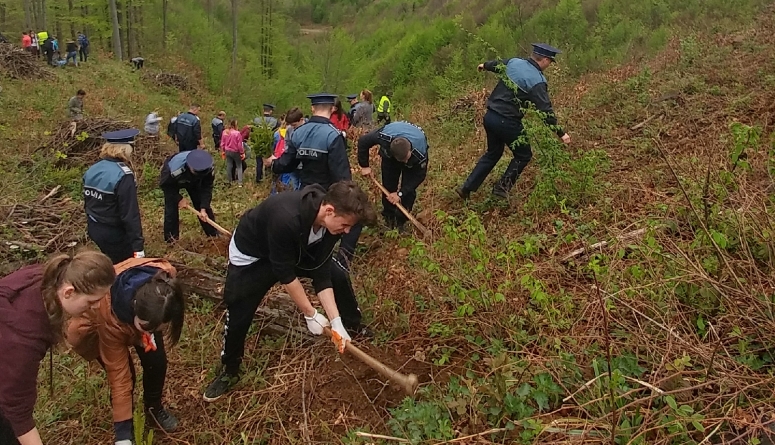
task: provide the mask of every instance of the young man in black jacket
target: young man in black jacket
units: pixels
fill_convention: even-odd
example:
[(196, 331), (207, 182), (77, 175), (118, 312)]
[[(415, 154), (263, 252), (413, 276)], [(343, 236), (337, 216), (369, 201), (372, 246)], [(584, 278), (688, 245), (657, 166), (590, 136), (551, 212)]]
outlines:
[[(243, 216), (233, 234), (229, 248), (229, 263), (224, 291), (224, 301), (227, 306), (224, 346), (221, 357), (223, 367), (220, 374), (207, 388), (203, 397), (205, 401), (215, 401), (228, 391), (239, 378), (240, 367), (244, 351), (244, 343), (256, 309), (272, 286), (279, 282), (304, 314), (309, 332), (320, 336), (327, 325), (343, 339), (338, 345), (340, 352), (344, 352), (344, 342), (351, 340), (346, 327), (360, 324), (360, 315), (347, 274), (340, 268), (332, 267), (332, 253), (339, 238), (359, 222), (370, 223), (375, 217), (367, 194), (351, 181), (342, 181), (332, 185), (327, 191), (320, 185), (309, 186), (299, 191), (289, 191), (271, 196)], [(328, 318), (313, 308), (298, 277), (309, 277)]]

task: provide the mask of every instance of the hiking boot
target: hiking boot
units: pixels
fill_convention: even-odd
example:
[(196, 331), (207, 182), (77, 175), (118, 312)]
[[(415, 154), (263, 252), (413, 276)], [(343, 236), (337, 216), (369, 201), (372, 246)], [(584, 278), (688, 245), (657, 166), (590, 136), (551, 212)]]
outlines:
[(179, 422), (176, 417), (163, 407), (157, 408), (148, 408), (145, 410), (146, 418), (146, 422), (153, 427), (161, 429), (166, 433), (172, 433), (177, 429)]
[(374, 332), (367, 326), (363, 324), (360, 324), (354, 327), (347, 327), (345, 328), (352, 339), (370, 339), (374, 337)]
[(492, 195), (498, 198), (507, 199), (508, 199), (508, 192), (505, 190), (499, 187), (494, 187), (492, 191)]
[(207, 388), (203, 395), (203, 400), (207, 402), (213, 402), (217, 400), (231, 389), (236, 384), (239, 379), (238, 375), (229, 374), (224, 369)]
[(465, 190), (462, 186), (455, 189), (456, 194), (457, 194), (460, 199), (467, 200), (470, 196), (470, 191)]

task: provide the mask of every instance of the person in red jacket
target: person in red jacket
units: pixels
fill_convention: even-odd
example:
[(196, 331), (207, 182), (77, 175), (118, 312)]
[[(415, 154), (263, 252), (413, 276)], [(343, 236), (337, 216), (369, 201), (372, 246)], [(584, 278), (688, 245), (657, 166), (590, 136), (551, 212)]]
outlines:
[(343, 111), (341, 102), (339, 98), (337, 98), (334, 105), (333, 113), (330, 118), (331, 123), (346, 137), (346, 132), (350, 126), (350, 120), (345, 112)]
[(83, 251), (72, 257), (64, 254), (53, 257), (44, 265), (40, 264), (25, 267), (0, 279), (0, 374), (0, 445), (43, 445), (34, 421), (33, 412), (37, 397), (37, 378), (39, 366), (47, 351), (63, 339), (64, 320), (66, 316), (78, 316), (98, 304), (108, 293), (115, 277), (112, 261), (104, 254), (94, 251)]

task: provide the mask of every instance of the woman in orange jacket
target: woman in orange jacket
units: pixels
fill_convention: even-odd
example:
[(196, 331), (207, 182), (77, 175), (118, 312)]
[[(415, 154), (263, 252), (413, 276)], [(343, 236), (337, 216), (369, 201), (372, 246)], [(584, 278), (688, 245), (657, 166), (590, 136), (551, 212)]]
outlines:
[(129, 349), (135, 349), (143, 368), (144, 401), (146, 417), (150, 424), (168, 432), (174, 431), (178, 425), (178, 420), (162, 406), (162, 397), (167, 365), (165, 349), (165, 336), (172, 346), (179, 340), (184, 320), (185, 300), (179, 284), (175, 278), (176, 269), (163, 259), (136, 259), (132, 258), (116, 265), (115, 269), (117, 276), (110, 293), (100, 304), (98, 308), (71, 322), (68, 326), (67, 337), (74, 350), (88, 360), (97, 359), (106, 370), (111, 392), (116, 445), (131, 445), (133, 434), (133, 395), (135, 374)]

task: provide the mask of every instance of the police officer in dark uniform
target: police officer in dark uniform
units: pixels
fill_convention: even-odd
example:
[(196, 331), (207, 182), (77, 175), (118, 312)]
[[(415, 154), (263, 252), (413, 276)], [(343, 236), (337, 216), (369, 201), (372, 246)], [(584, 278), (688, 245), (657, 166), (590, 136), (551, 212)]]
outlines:
[(358, 94), (353, 94), (346, 96), (346, 97), (350, 105), (350, 109), (347, 113), (348, 118), (350, 122), (352, 122), (358, 103)]
[(495, 60), (486, 62), (478, 66), (479, 71), (503, 72), (503, 76), (487, 100), (487, 111), (484, 117), (484, 126), (487, 137), (487, 151), (479, 160), (476, 166), (463, 185), (455, 191), (465, 200), (472, 192), (477, 190), (502, 156), (505, 145), (510, 148), (514, 156), (500, 180), (494, 185), (492, 193), (498, 197), (505, 198), (532, 157), (532, 151), (528, 142), (518, 140), (524, 134), (522, 120), (524, 113), (522, 109), (528, 102), (533, 103), (537, 109), (545, 114), (545, 123), (551, 127), (566, 145), (570, 143), (570, 136), (558, 126), (549, 96), (546, 79), (542, 72), (554, 61), (556, 55), (560, 53), (558, 49), (546, 44), (533, 44), (533, 52), (529, 59), (514, 58), (507, 60)]
[(218, 236), (216, 229), (205, 222), (207, 217), (214, 221), (215, 219), (211, 206), (214, 178), (214, 162), (212, 156), (205, 150), (192, 150), (182, 152), (169, 156), (165, 161), (160, 174), (160, 186), (164, 194), (165, 205), (164, 214), (164, 238), (168, 243), (176, 241), (179, 237), (179, 209), (186, 207), (189, 203), (180, 195), (180, 189), (185, 188), (191, 200), (191, 204), (199, 213), (200, 224), (206, 235), (212, 237)]
[(192, 150), (199, 148), (204, 148), (202, 137), (200, 120), (198, 116), (200, 109), (199, 104), (191, 104), (189, 111), (178, 116), (174, 125), (175, 134), (174, 139), (178, 144), (180, 152)]
[[(425, 179), (427, 175), (428, 155), (428, 145), (426, 135), (420, 127), (405, 121), (400, 121), (386, 125), (363, 136), (358, 141), (358, 161), (363, 175), (367, 176), (373, 174), (369, 165), (369, 149), (375, 145), (379, 145), (379, 152), (382, 159), (382, 181), (385, 188), (391, 193), (387, 196), (382, 196), (383, 210), (383, 215), (389, 228), (395, 228), (402, 232), (407, 219), (394, 204), (400, 203), (410, 212), (416, 199), (416, 189)], [(399, 191), (399, 180), (402, 186)]]
[(103, 145), (100, 155), (101, 160), (89, 168), (83, 176), (84, 192), (84, 206), (87, 217), (87, 230), (90, 237), (105, 255), (109, 257), (116, 264), (132, 257), (139, 258), (144, 257), (144, 242), (137, 196), (137, 188), (134, 174), (128, 165), (132, 152), (131, 144), (139, 133), (138, 129), (129, 129), (102, 134), (108, 143)]

